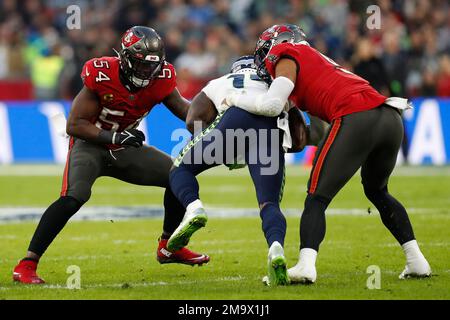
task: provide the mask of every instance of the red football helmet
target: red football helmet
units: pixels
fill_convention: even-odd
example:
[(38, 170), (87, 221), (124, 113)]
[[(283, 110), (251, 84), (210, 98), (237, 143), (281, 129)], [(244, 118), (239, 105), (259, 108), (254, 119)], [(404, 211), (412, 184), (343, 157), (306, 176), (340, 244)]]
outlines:
[(272, 47), (278, 44), (287, 42), (290, 43), (298, 43), (306, 40), (306, 36), (303, 30), (299, 26), (291, 24), (283, 24), (279, 25), (275, 25), (269, 28), (262, 33), (259, 38), (257, 42), (254, 55), (255, 57), (255, 63), (258, 68), (258, 75), (264, 80), (269, 82), (271, 79), (265, 67), (265, 61)]

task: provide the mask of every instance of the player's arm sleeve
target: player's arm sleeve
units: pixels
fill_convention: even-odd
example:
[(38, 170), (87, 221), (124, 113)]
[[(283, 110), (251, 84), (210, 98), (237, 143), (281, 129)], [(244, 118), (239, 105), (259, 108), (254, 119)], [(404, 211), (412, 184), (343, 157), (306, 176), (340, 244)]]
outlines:
[(227, 104), (231, 106), (235, 106), (243, 109), (251, 113), (271, 117), (278, 116), (284, 109), (289, 97), (295, 86), (291, 80), (285, 77), (277, 77), (270, 86), (268, 91), (265, 93), (257, 95), (250, 95), (243, 93), (233, 93), (227, 97)]
[(165, 81), (165, 95), (163, 99), (161, 100), (164, 100), (171, 95), (173, 91), (177, 88), (177, 75), (174, 66), (168, 63), (165, 63), (161, 72), (159, 79)]

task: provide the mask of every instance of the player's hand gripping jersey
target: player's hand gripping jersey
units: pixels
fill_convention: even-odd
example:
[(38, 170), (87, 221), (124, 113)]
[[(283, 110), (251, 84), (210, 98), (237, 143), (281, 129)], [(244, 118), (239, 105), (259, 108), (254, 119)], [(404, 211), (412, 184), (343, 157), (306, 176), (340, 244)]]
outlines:
[(160, 75), (147, 86), (135, 92), (129, 91), (121, 82), (119, 78), (119, 59), (116, 57), (102, 57), (92, 59), (86, 62), (82, 70), (81, 76), (85, 86), (97, 95), (99, 103), (99, 113), (96, 118), (92, 119), (92, 123), (101, 129), (121, 132), (125, 130), (138, 127), (139, 123), (150, 111), (154, 106), (166, 98), (176, 88), (176, 75), (174, 67), (169, 63), (166, 62), (161, 70)]
[(227, 97), (232, 93), (239, 92), (239, 93), (244, 92), (248, 95), (252, 96), (266, 93), (268, 89), (268, 85), (257, 76), (256, 73), (244, 72), (246, 73), (231, 73), (210, 81), (202, 90), (206, 95), (214, 104), (219, 114), (229, 108), (230, 106), (225, 103)]
[(290, 100), (301, 109), (328, 122), (345, 115), (361, 111), (373, 109), (381, 104), (387, 99), (372, 88), (366, 80), (342, 68), (331, 59), (322, 54), (304, 42), (300, 43), (283, 43), (273, 46), (265, 60), (266, 69), (274, 79), (275, 77), (275, 67), (278, 61), (282, 58), (289, 58), (296, 62), (297, 66), (297, 79), (295, 87), (290, 96)]

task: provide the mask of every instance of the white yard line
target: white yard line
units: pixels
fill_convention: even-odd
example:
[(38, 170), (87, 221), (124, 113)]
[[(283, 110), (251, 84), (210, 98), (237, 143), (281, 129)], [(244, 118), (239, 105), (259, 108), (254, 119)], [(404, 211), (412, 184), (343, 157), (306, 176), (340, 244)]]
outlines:
[[(44, 164), (15, 164), (13, 165), (0, 165), (0, 176), (61, 176), (64, 169), (64, 165)], [(395, 168), (393, 175), (396, 176), (415, 176), (419, 177), (424, 176), (450, 176), (450, 166), (399, 166)], [(248, 170), (244, 168), (239, 170), (230, 170), (222, 165), (202, 173), (202, 176), (213, 176), (217, 177), (228, 176), (239, 176), (248, 175)], [(287, 176), (309, 176), (311, 167), (301, 165), (289, 165), (287, 168)]]
[[(120, 288), (151, 287), (159, 286), (182, 285), (195, 285), (205, 283), (228, 282), (235, 282), (250, 279), (239, 275), (234, 277), (223, 277), (212, 279), (192, 280), (174, 281), (166, 282), (162, 281), (148, 282), (142, 282), (134, 283), (136, 282), (127, 283), (129, 282), (119, 283), (99, 284), (81, 285), (81, 289), (87, 289), (110, 288)], [(50, 285), (46, 284), (38, 287), (43, 289), (70, 290), (65, 286), (60, 284), (54, 285)], [(7, 291), (15, 288), (10, 288), (0, 287), (0, 291)], [(36, 287), (30, 287), (32, 288), (36, 288)], [(26, 288), (31, 288), (29, 287), (25, 287)]]
[[(162, 207), (154, 206), (131, 206), (127, 207), (123, 206), (88, 206), (82, 208), (71, 220), (105, 221), (126, 220), (141, 218), (162, 218), (164, 211)], [(35, 221), (39, 219), (46, 208), (42, 207), (0, 207), (0, 223), (11, 223), (23, 221)], [(255, 208), (229, 208), (209, 207), (207, 210), (209, 216), (215, 218), (227, 218), (258, 217), (260, 212)], [(366, 208), (329, 208), (326, 213), (328, 215), (348, 215), (365, 216), (369, 215)], [(450, 214), (450, 209), (442, 208), (430, 209), (432, 208), (407, 208), (408, 213), (413, 214), (432, 214), (441, 213)], [(300, 217), (302, 209), (283, 208), (283, 213), (288, 216)], [(370, 215), (378, 215), (377, 210), (372, 210)]]
[[(194, 280), (172, 281), (168, 282), (164, 281), (140, 282), (106, 283), (108, 284), (91, 284), (85, 285), (81, 284), (81, 289), (91, 289), (114, 288), (124, 288), (122, 289), (131, 288), (141, 288), (162, 286), (185, 285), (195, 285), (208, 283), (250, 281), (257, 281), (262, 279), (263, 275), (251, 277), (246, 277), (240, 275), (232, 277), (209, 278), (198, 280)], [(54, 285), (46, 284), (38, 287), (22, 286), (21, 289), (40, 289), (67, 290), (71, 290), (64, 285), (58, 284)], [(348, 275), (350, 272), (345, 272), (341, 273), (320, 273), (320, 279), (331, 278), (335, 278), (344, 274)], [(381, 273), (384, 274), (398, 276), (401, 271), (400, 265), (398, 270), (385, 269), (381, 269)], [(357, 271), (350, 274), (357, 276), (362, 275), (366, 275), (366, 272)], [(0, 287), (0, 291), (8, 291), (16, 289), (11, 287)], [(450, 273), (450, 270), (440, 270), (439, 273)]]
[(62, 176), (64, 169), (64, 165), (0, 165), (0, 176)]

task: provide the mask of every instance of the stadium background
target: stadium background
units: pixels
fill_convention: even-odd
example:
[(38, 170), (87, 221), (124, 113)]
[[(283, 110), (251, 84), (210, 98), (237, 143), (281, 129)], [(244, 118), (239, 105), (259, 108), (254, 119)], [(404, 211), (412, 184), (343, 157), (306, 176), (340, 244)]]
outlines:
[[(426, 97), (424, 109), (422, 99), (414, 100), (416, 109), (406, 115), (406, 138), (399, 162), (405, 160), (413, 164), (447, 164), (450, 158), (449, 100), (450, 92), (450, 32), (447, 1), (436, 0), (354, 1), (332, 0), (302, 1), (252, 0), (185, 1), (181, 0), (75, 1), (81, 10), (80, 29), (69, 30), (66, 25), (69, 15), (66, 10), (72, 1), (1, 0), (0, 8), (0, 163), (65, 162), (66, 142), (58, 136), (50, 120), (57, 113), (67, 113), (70, 101), (83, 86), (79, 74), (84, 62), (93, 57), (114, 54), (112, 48), (118, 49), (120, 35), (129, 27), (135, 25), (150, 25), (161, 33), (166, 43), (167, 60), (176, 66), (179, 88), (184, 97), (191, 98), (211, 79), (227, 72), (232, 62), (241, 55), (252, 53), (258, 33), (274, 23), (285, 21), (303, 26), (313, 45), (345, 67), (369, 80), (374, 87), (384, 94), (411, 98)], [(186, 132), (172, 137), (173, 130), (185, 127), (161, 106), (154, 111), (143, 125), (151, 143), (174, 156), (189, 136)], [(367, 6), (376, 3), (381, 11), (381, 29), (367, 29)], [(288, 162), (310, 163), (315, 151), (308, 149), (304, 153), (288, 156)], [(54, 101), (50, 105), (41, 101)]]
[[(345, 1), (341, 0), (176, 0), (128, 1), (0, 0), (0, 299), (90, 298), (217, 299), (297, 299), (326, 298), (411, 299), (422, 298), (449, 299), (449, 243), (450, 171), (448, 165), (450, 160), (450, 28), (448, 0)], [(260, 31), (277, 22), (298, 23), (304, 28), (312, 44), (346, 68), (366, 78), (382, 93), (412, 98), (415, 108), (405, 114), (406, 139), (398, 162), (424, 166), (398, 166), (391, 181), (391, 191), (405, 202), (423, 249), (438, 276), (423, 282), (399, 283), (397, 277), (404, 262), (395, 242), (382, 225), (362, 192), (358, 175), (343, 189), (327, 211), (327, 237), (323, 246), (319, 268), (321, 278), (317, 286), (299, 289), (295, 287), (271, 291), (261, 289), (260, 276), (265, 273), (266, 249), (261, 232), (251, 182), (246, 170), (229, 171), (223, 167), (200, 176), (201, 194), (212, 218), (205, 232), (200, 232), (192, 242), (193, 248), (210, 253), (213, 259), (208, 267), (186, 272), (183, 266), (160, 266), (154, 260), (155, 245), (161, 229), (162, 190), (131, 185), (103, 177), (95, 184), (90, 202), (74, 219), (101, 221), (70, 222), (48, 252), (39, 268), (50, 285), (43, 288), (22, 288), (11, 284), (10, 273), (14, 265), (23, 255), (36, 225), (35, 221), (58, 195), (67, 146), (52, 118), (69, 110), (71, 100), (81, 87), (80, 70), (84, 62), (93, 57), (114, 54), (112, 48), (117, 49), (121, 33), (130, 26), (140, 24), (154, 27), (163, 35), (167, 48), (167, 59), (177, 68), (178, 88), (189, 99), (210, 79), (227, 72), (235, 57), (253, 52), (255, 41)], [(293, 264), (298, 254), (298, 223), (310, 167), (297, 164), (311, 162), (314, 150), (309, 149), (287, 160), (298, 163), (287, 168), (287, 181), (282, 205), (288, 221), (286, 254)], [(185, 126), (158, 105), (143, 124), (150, 143), (174, 155), (188, 136), (186, 131), (173, 130)], [(64, 290), (67, 265), (78, 264), (83, 270), (83, 291)], [(366, 290), (367, 265), (377, 263), (383, 269), (383, 290)], [(381, 10), (381, 30), (370, 30), (366, 27), (367, 7), (376, 3)], [(81, 8), (81, 30), (67, 30), (67, 7), (75, 3)], [(159, 219), (120, 220), (124, 218), (155, 216)], [(230, 219), (214, 219), (218, 215)]]

